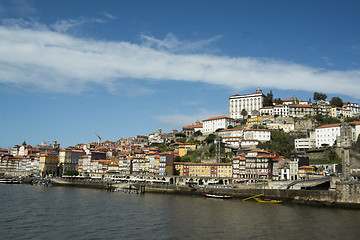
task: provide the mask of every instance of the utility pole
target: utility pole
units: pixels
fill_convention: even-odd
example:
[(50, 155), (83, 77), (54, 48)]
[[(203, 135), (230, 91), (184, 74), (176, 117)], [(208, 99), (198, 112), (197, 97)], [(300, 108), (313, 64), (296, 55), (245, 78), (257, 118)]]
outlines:
[(221, 153), (222, 137), (220, 136), (219, 135), (216, 139), (216, 161), (217, 163), (221, 163)]

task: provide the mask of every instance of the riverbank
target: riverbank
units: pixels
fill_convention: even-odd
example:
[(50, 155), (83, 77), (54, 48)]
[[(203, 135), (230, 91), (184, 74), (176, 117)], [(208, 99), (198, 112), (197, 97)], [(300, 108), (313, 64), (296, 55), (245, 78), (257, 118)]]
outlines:
[[(340, 181), (336, 183), (336, 188), (331, 190), (301, 190), (279, 189), (267, 189), (253, 188), (253, 186), (244, 186), (240, 188), (227, 188), (205, 187), (182, 185), (182, 186), (171, 184), (147, 184), (143, 183), (131, 184), (132, 187), (140, 190), (140, 186), (143, 186), (143, 190), (147, 193), (178, 194), (197, 195), (201, 195), (204, 193), (208, 193), (220, 195), (229, 195), (235, 198), (243, 199), (252, 196), (260, 194), (264, 194), (263, 196), (268, 199), (280, 200), (285, 203), (289, 203), (312, 206), (360, 209), (360, 183), (356, 182), (342, 182)], [(51, 179), (52, 185), (94, 188), (112, 190), (125, 184), (120, 184), (97, 180), (64, 179), (58, 178)], [(126, 187), (130, 187), (129, 183)]]

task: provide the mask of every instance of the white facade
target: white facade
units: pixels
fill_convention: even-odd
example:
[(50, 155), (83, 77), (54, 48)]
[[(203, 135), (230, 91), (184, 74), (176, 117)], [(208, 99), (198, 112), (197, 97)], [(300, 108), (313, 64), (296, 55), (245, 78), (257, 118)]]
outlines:
[(250, 116), (253, 111), (258, 111), (263, 107), (263, 103), (265, 95), (262, 92), (260, 88), (258, 88), (256, 92), (251, 94), (241, 95), (237, 94), (229, 97), (229, 116), (234, 119), (242, 119), (242, 117), (241, 112), (244, 108), (248, 113)]
[(268, 106), (266, 107), (260, 108), (260, 116), (272, 116), (274, 113), (274, 107), (272, 106)]
[(357, 122), (351, 122), (350, 124), (353, 126), (354, 130), (353, 129), (354, 133), (353, 141), (357, 141), (358, 138), (360, 134), (360, 121), (355, 121)]
[(324, 125), (317, 128), (316, 129), (315, 131), (316, 135), (316, 147), (320, 147), (323, 145), (333, 146), (335, 143), (338, 136), (340, 136), (340, 129), (341, 123), (337, 123), (339, 124), (334, 124)]
[(164, 139), (162, 135), (162, 132), (160, 128), (158, 131), (159, 132), (149, 134), (148, 140), (150, 144), (155, 143), (164, 143), (165, 140)]
[(230, 118), (226, 116), (218, 116), (220, 117), (215, 117), (204, 120), (203, 121), (203, 133), (205, 134), (209, 134), (214, 132), (218, 129), (221, 128), (225, 129), (230, 125), (234, 125), (234, 119)]
[(234, 137), (241, 136), (241, 137), (243, 136), (243, 132), (244, 128), (235, 128), (231, 129), (227, 129), (221, 130), (217, 133), (219, 136), (226, 137)]
[(309, 138), (303, 138), (299, 139), (295, 139), (295, 149), (298, 151), (302, 151), (314, 148), (316, 146), (316, 142), (315, 139)]
[(351, 112), (351, 117), (355, 116), (359, 116), (360, 114), (360, 109), (359, 104), (355, 103), (350, 103), (348, 102), (344, 104), (343, 109), (348, 110), (352, 111)]
[(241, 147), (243, 148), (247, 148), (256, 147), (259, 143), (259, 141), (257, 140), (244, 140), (242, 141), (241, 142)]
[(257, 140), (261, 142), (270, 141), (271, 139), (271, 134), (269, 130), (265, 129), (248, 129), (244, 130), (244, 140)]
[(289, 163), (290, 169), (290, 180), (293, 181), (297, 181), (299, 179), (298, 166), (298, 162), (296, 161), (290, 161), (290, 165)]
[(273, 109), (273, 113), (275, 116), (284, 117), (288, 117), (289, 115), (289, 105), (277, 105), (276, 106), (275, 105)]
[(222, 142), (226, 144), (227, 145), (238, 148), (240, 147), (240, 143), (242, 139), (242, 137), (223, 137), (222, 140)]
[(289, 116), (292, 117), (299, 117), (312, 116), (314, 112), (312, 106), (303, 104), (295, 104), (297, 105), (293, 105), (289, 106)]

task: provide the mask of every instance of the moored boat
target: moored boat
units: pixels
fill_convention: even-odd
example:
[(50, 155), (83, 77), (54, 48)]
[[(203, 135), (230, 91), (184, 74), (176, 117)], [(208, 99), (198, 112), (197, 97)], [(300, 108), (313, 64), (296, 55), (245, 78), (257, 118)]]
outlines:
[(232, 198), (232, 196), (226, 195), (220, 195), (210, 194), (202, 193), (202, 195), (203, 195), (210, 198), (224, 199), (228, 199)]
[(268, 203), (275, 204), (280, 203), (283, 201), (277, 200), (265, 200), (258, 197), (265, 195), (263, 194), (258, 194), (260, 195), (256, 195), (243, 199), (243, 201), (246, 201), (250, 199), (253, 199), (260, 203)]
[(253, 200), (254, 198), (257, 202), (261, 203), (265, 203), (276, 204), (283, 202), (279, 200), (265, 200), (258, 198), (254, 197)]
[(20, 184), (21, 182), (21, 180), (17, 179), (0, 179), (0, 183), (9, 184)]

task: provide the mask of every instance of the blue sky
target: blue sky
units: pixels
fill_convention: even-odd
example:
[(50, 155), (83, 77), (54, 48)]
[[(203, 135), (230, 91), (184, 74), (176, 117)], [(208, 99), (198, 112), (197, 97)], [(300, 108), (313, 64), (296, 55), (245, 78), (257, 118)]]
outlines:
[(339, 96), (345, 101), (360, 102), (360, 32), (356, 29), (360, 22), (360, 1), (276, 1), (215, 1), (209, 0), (155, 1), (147, 0), (141, 1), (47, 0), (0, 0), (0, 99), (2, 106), (0, 117), (0, 147), (5, 148), (20, 144), (25, 140), (33, 146), (45, 141), (56, 140), (64, 147), (81, 143), (96, 141), (95, 131), (105, 140), (115, 141), (123, 137), (131, 137), (139, 134), (146, 135), (160, 128), (167, 132), (213, 116), (228, 115), (228, 99), (230, 95), (250, 93), (260, 86), (265, 94), (272, 89), (274, 97), (287, 98), (295, 96), (308, 100), (315, 91), (326, 93), (328, 97)]

